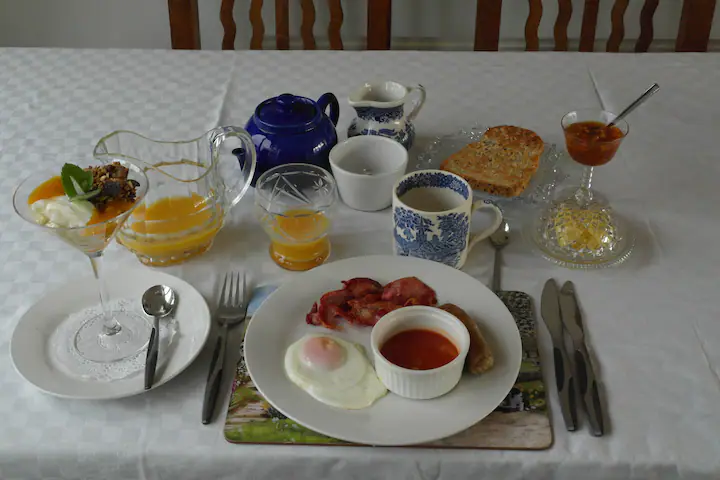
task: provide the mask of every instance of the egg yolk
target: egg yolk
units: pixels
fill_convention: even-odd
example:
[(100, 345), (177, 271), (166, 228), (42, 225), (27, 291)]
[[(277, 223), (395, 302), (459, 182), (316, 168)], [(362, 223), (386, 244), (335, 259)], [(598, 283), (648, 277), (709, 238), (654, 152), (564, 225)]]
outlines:
[(345, 361), (345, 352), (343, 348), (339, 343), (332, 339), (327, 337), (314, 337), (307, 340), (302, 347), (302, 357), (304, 362), (312, 368), (322, 369), (327, 371), (334, 370), (342, 366)]

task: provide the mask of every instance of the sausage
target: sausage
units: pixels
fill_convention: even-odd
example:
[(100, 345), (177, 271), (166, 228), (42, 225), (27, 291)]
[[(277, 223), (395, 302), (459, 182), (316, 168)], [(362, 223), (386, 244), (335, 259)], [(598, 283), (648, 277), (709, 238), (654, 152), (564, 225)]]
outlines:
[(463, 309), (453, 304), (448, 303), (438, 307), (456, 317), (464, 324), (468, 331), (470, 336), (470, 342), (469, 351), (465, 361), (465, 370), (472, 374), (481, 374), (491, 369), (494, 363), (494, 358), (492, 352), (483, 335), (476, 321), (471, 318)]

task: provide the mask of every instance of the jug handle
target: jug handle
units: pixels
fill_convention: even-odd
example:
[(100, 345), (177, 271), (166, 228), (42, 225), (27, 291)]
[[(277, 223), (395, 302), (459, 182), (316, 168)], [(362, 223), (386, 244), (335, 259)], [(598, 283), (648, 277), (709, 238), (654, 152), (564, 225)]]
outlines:
[(317, 101), (318, 106), (324, 114), (328, 106), (330, 107), (329, 117), (332, 123), (336, 126), (338, 122), (339, 118), (339, 103), (336, 97), (333, 93), (328, 92), (322, 95)]
[(413, 108), (407, 116), (407, 120), (413, 120), (417, 115), (423, 106), (425, 102), (426, 98), (426, 92), (425, 88), (420, 84), (415, 85), (407, 87), (410, 92), (410, 94), (417, 93), (418, 99), (414, 103)]
[[(230, 199), (225, 208), (229, 209), (238, 203), (247, 191), (251, 184), (252, 179), (254, 175), (256, 166), (256, 153), (254, 145), (250, 136), (245, 130), (237, 127), (226, 126), (216, 128), (211, 131), (209, 137), (212, 158), (215, 165), (218, 165), (221, 145), (229, 138), (237, 138), (242, 142), (243, 158), (239, 163), (243, 173), (237, 181), (229, 185), (225, 186), (226, 199)], [(238, 150), (234, 148), (233, 153)]]

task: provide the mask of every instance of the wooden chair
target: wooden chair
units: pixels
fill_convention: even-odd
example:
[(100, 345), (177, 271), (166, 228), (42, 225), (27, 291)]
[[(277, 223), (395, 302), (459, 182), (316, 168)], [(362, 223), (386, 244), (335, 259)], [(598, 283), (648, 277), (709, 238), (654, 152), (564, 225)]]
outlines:
[[(172, 45), (173, 49), (200, 49), (200, 41), (198, 7), (198, 0), (168, 0)], [(391, 0), (367, 0), (368, 23), (367, 28), (367, 50), (386, 50), (390, 49), (391, 15)], [(276, 49), (281, 50), (288, 50), (290, 46), (289, 23), (289, 0), (275, 0), (275, 15)], [(343, 50), (343, 44), (340, 31), (343, 23), (343, 12), (341, 0), (326, 0), (330, 13), (330, 21), (328, 27), (328, 37), (331, 50)], [(233, 50), (237, 30), (233, 14), (235, 0), (222, 0), (220, 12), (220, 20), (224, 30), (222, 45), (223, 50)], [(304, 49), (314, 50), (316, 46), (313, 30), (315, 19), (315, 7), (314, 0), (299, 0), (302, 13), (301, 36)], [(261, 49), (265, 30), (262, 14), (263, 0), (251, 0), (249, 17), (252, 28), (252, 36), (249, 49)]]
[[(684, 0), (676, 42), (675, 50), (679, 52), (707, 51), (716, 0)], [(474, 49), (481, 51), (498, 51), (502, 0), (477, 0), (476, 28)], [(579, 51), (590, 52), (594, 50), (596, 28), (598, 16), (599, 0), (585, 0), (582, 19)], [(568, 39), (567, 30), (573, 11), (571, 0), (558, 0), (558, 13), (554, 27), (555, 51), (568, 51)], [(659, 0), (645, 0), (640, 17), (641, 32), (635, 46), (635, 52), (647, 52), (653, 38), (653, 19)], [(605, 48), (609, 52), (617, 52), (624, 37), (624, 15), (630, 0), (615, 0), (611, 13), (612, 29)], [(530, 9), (525, 28), (526, 51), (535, 51), (539, 49), (538, 29), (542, 17), (543, 5), (542, 0), (528, 0)]]
[[(675, 50), (679, 52), (707, 51), (713, 17), (717, 0), (684, 0), (676, 41)], [(172, 42), (174, 49), (200, 49), (200, 41), (197, 0), (168, 0)], [(499, 46), (502, 0), (477, 0), (474, 49), (480, 51), (497, 51)], [(388, 50), (391, 45), (391, 12), (392, 0), (367, 0), (367, 50)], [(594, 50), (599, 4), (599, 0), (584, 0), (579, 51), (590, 52)], [(653, 39), (653, 17), (660, 0), (645, 0), (639, 19), (641, 32), (633, 50), (646, 53)], [(554, 28), (554, 51), (568, 51), (568, 38), (567, 29), (573, 13), (572, 0), (557, 0), (559, 9)], [(615, 0), (611, 14), (612, 29), (606, 47), (607, 52), (618, 52), (624, 37), (624, 16), (630, 0)], [(543, 12), (543, 0), (528, 0), (530, 9), (525, 28), (526, 51), (539, 51), (539, 40), (538, 31)], [(275, 0), (276, 47), (280, 50), (289, 50), (289, 0)], [(298, 0), (302, 11), (301, 36), (304, 49), (316, 49), (316, 44), (313, 34), (315, 19), (315, 9), (314, 0)], [(328, 37), (331, 49), (344, 49), (340, 32), (343, 21), (343, 10), (340, 0), (327, 0), (331, 18), (328, 27)], [(233, 15), (235, 0), (222, 0), (220, 18), (224, 31), (222, 49), (234, 49), (236, 27)], [(251, 49), (261, 49), (265, 29), (261, 13), (264, 0), (251, 0), (249, 16), (252, 27)]]

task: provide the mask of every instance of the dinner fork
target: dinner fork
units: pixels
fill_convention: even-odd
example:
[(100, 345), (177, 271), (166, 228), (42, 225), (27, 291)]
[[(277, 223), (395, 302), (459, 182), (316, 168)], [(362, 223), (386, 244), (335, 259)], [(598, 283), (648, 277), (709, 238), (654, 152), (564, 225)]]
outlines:
[(219, 305), (215, 315), (217, 321), (220, 327), (210, 366), (204, 398), (202, 413), (202, 423), (207, 425), (211, 421), (217, 399), (220, 384), (223, 374), (225, 353), (229, 329), (241, 323), (246, 318), (247, 306), (245, 273), (242, 274), (242, 285), (240, 281), (240, 273), (233, 272), (225, 275), (220, 297)]

